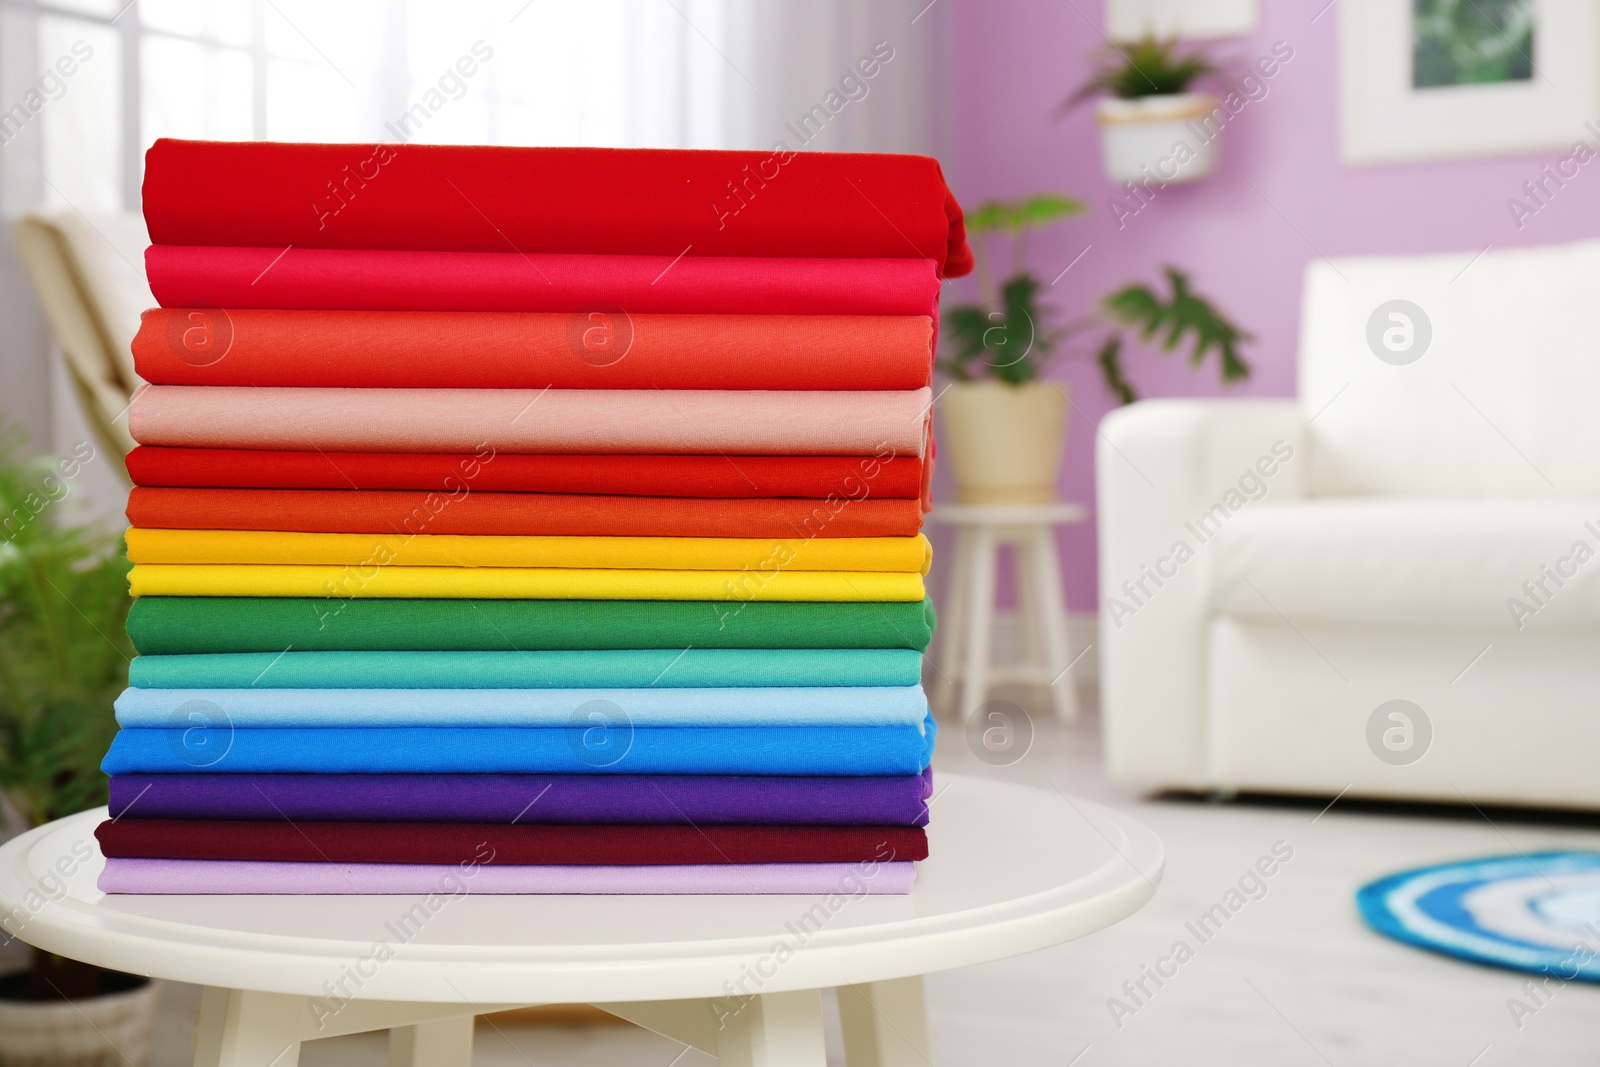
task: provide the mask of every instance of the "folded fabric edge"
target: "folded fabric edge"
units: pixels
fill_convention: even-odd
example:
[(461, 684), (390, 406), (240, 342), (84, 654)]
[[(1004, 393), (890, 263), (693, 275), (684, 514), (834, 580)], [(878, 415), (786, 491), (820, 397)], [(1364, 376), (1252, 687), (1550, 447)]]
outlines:
[(915, 685), (921, 680), (925, 652), (900, 648), (795, 649), (659, 649), (386, 651), (330, 650), (218, 653), (207, 652), (138, 654), (129, 663), (129, 689), (498, 689), (759, 688), (893, 687)]
[(886, 686), (759, 687), (620, 689), (592, 688), (381, 689), (127, 688), (114, 700), (115, 719), (120, 727), (138, 729), (368, 728), (389, 726), (442, 729), (484, 727), (581, 730), (594, 726), (655, 728), (769, 726), (921, 726), (928, 714), (928, 700), (920, 684)]
[(360, 568), (298, 564), (171, 564), (137, 563), (128, 572), (131, 596), (327, 597), (337, 599), (510, 599), (698, 601), (715, 603), (782, 602), (920, 602), (928, 596), (920, 572), (783, 571), (767, 574), (745, 571), (411, 566), (394, 568), (368, 567), (371, 578)]
[(96, 884), (108, 894), (162, 895), (405, 895), (436, 894), (454, 899), (470, 895), (838, 895), (850, 897), (909, 894), (915, 879), (915, 863), (908, 861), (801, 864), (667, 865), (652, 867), (572, 866), (490, 866), (468, 863), (443, 865), (387, 864), (350, 864), (109, 858)]
[[(933, 551), (926, 535), (797, 539), (658, 536), (338, 533), (128, 526), (123, 533), (127, 559), (136, 564), (287, 566), (399, 566), (445, 566), (478, 569), (553, 570), (613, 570), (675, 572), (724, 571), (753, 564), (758, 571), (779, 569), (825, 573), (918, 573), (928, 575)], [(636, 562), (651, 555), (676, 557), (671, 566)], [(844, 566), (817, 566), (806, 556), (824, 554)], [(506, 562), (521, 552), (527, 557), (544, 556), (540, 562)]]

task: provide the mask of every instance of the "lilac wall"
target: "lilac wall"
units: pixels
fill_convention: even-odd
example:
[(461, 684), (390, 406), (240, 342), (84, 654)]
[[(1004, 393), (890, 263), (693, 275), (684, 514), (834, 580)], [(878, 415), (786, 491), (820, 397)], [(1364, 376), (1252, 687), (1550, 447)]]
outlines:
[[(1506, 204), (1544, 163), (1564, 153), (1419, 165), (1348, 167), (1339, 162), (1337, 4), (1312, 23), (1320, 2), (1262, 0), (1262, 26), (1252, 37), (1216, 42), (1212, 52), (1245, 66), (1284, 40), (1295, 54), (1269, 83), (1267, 96), (1246, 106), (1221, 135), (1222, 163), (1212, 177), (1191, 186), (1170, 186), (1120, 229), (1107, 204), (1121, 191), (1101, 174), (1097, 131), (1088, 105), (1055, 122), (1048, 113), (1087, 73), (1086, 55), (1101, 44), (1102, 0), (948, 0), (954, 4), (955, 148), (945, 167), (963, 204), (1043, 190), (1060, 190), (1092, 202), (1093, 211), (1034, 241), (1030, 266), (1048, 282), (1088, 245), (1090, 250), (1050, 292), (1063, 317), (1079, 314), (1103, 293), (1129, 280), (1155, 277), (1158, 264), (1170, 262), (1191, 272), (1196, 285), (1258, 337), (1246, 351), (1256, 374), (1229, 395), (1286, 396), (1294, 393), (1299, 287), (1304, 264), (1316, 255), (1458, 251), (1600, 236), (1600, 172), (1587, 168), (1519, 231)], [(1093, 424), (1113, 406), (1092, 365), (1082, 359), (1058, 358), (1050, 375), (1070, 383), (1075, 405), (1061, 490), (1065, 498), (1093, 502)], [(1130, 375), (1144, 396), (1221, 395), (1213, 367), (1192, 373), (1183, 361), (1144, 351), (1131, 353)], [(1095, 597), (1093, 524), (1080, 525), (1062, 534), (1068, 603), (1075, 613), (1094, 610)], [(945, 300), (971, 298), (971, 282), (951, 282)]]

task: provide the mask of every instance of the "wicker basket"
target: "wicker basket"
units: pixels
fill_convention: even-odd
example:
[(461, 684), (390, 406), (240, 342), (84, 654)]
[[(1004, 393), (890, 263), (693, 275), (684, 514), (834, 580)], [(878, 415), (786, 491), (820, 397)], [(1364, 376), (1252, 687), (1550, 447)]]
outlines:
[(146, 981), (130, 990), (69, 1002), (25, 1002), (0, 1000), (0, 1067), (129, 1067), (146, 1067), (150, 1060), (157, 987)]

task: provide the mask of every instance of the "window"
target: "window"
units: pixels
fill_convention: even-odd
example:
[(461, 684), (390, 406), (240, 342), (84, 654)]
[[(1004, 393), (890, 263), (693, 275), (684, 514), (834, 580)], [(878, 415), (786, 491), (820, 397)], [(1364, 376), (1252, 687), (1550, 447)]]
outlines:
[[(33, 141), (37, 198), (12, 190), (7, 211), (39, 204), (89, 212), (137, 209), (143, 149), (157, 137), (331, 141), (390, 141), (722, 147), (734, 142), (729, 101), (751, 79), (730, 57), (747, 52), (749, 31), (730, 0), (615, 0), (448, 3), (424, 0), (6, 0), (0, 8), (0, 80), (22, 111), (0, 125), (0, 143)], [(48, 85), (31, 97), (29, 71), (44, 72)], [(59, 63), (72, 75), (49, 75)]]
[[(343, 141), (769, 148), (782, 139), (791, 148), (928, 152), (934, 148), (935, 96), (950, 80), (939, 76), (943, 22), (950, 5), (916, 0), (323, 0), (0, 0), (0, 213), (7, 217), (38, 209), (101, 213), (138, 211), (143, 152), (156, 137)], [(73, 401), (60, 378), (48, 385), (48, 342), (30, 291), (8, 247), (0, 251), (0, 418), (22, 424), (40, 442), (59, 437)], [(851, 70), (881, 44), (895, 56), (870, 83), (860, 83)], [(831, 100), (837, 105), (826, 121), (809, 122)]]

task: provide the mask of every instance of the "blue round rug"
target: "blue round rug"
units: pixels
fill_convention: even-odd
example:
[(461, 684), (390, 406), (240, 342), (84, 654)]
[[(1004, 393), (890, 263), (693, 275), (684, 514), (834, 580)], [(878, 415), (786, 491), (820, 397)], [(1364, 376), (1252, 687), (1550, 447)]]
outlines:
[(1377, 932), (1400, 941), (1476, 963), (1563, 978), (1600, 982), (1600, 852), (1555, 851), (1442, 864), (1404, 872), (1372, 882), (1357, 891), (1357, 903), (1364, 920)]

